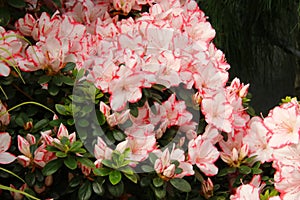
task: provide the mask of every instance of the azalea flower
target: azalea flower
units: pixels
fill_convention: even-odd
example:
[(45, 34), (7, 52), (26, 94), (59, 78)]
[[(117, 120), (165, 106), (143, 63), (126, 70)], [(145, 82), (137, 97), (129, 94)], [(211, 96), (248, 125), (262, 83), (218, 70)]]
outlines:
[(18, 135), (18, 147), (19, 151), (24, 155), (21, 155), (17, 156), (19, 163), (25, 167), (32, 165), (34, 165), (38, 166), (42, 168), (49, 162), (54, 159), (56, 159), (55, 153), (47, 151), (46, 149), (47, 145), (43, 143), (35, 150), (33, 155), (32, 155), (30, 150), (30, 146), (35, 144), (36, 143), (35, 138), (32, 134), (27, 134), (27, 139), (23, 138), (22, 136)]
[(231, 134), (227, 134), (227, 140), (225, 141), (224, 139), (219, 142), (219, 146), (221, 147), (222, 151), (220, 155), (222, 160), (228, 164), (233, 167), (239, 167), (248, 154), (249, 150), (249, 148), (247, 144), (243, 144), (242, 140), (243, 136), (243, 131), (238, 131), (238, 132)]
[(279, 148), (290, 144), (298, 144), (299, 142), (300, 126), (300, 108), (298, 103), (296, 99), (291, 100), (293, 101), (280, 105), (282, 106), (276, 107), (272, 110), (269, 112), (268, 116), (264, 119), (264, 123), (269, 130), (271, 130), (271, 137), (269, 143), (270, 146), (275, 148)]
[(218, 169), (214, 164), (214, 163), (219, 157), (219, 153), (217, 149), (211, 142), (207, 140), (203, 140), (203, 139), (200, 134), (198, 137), (189, 141), (188, 148), (188, 154), (189, 160), (192, 164), (196, 164), (197, 166), (205, 175), (210, 176), (216, 175), (218, 173)]
[[(174, 143), (171, 151), (171, 153), (167, 147), (162, 153), (161, 149), (154, 152), (158, 157), (155, 162), (154, 167), (154, 168), (157, 174), (158, 173), (160, 177), (166, 180), (168, 180), (174, 178), (182, 178), (185, 176), (190, 176), (194, 174), (193, 167), (192, 169), (192, 164), (187, 161), (185, 161), (185, 158), (184, 151), (180, 149), (175, 148), (175, 144)], [(180, 173), (176, 173), (176, 168), (182, 169)], [(179, 162), (179, 164), (177, 168), (173, 161)]]
[(256, 156), (254, 159), (255, 161), (259, 161), (262, 163), (266, 162), (270, 162), (272, 161), (273, 149), (269, 144), (270, 136), (270, 132), (266, 127), (264, 124), (262, 119), (258, 117), (253, 117), (250, 121), (248, 127), (249, 125), (249, 127), (246, 132), (247, 133), (243, 138), (243, 143), (247, 145), (249, 148), (249, 157)]
[(8, 164), (14, 161), (16, 158), (13, 154), (6, 152), (9, 148), (11, 144), (11, 136), (6, 132), (0, 132), (0, 164)]
[(260, 200), (259, 194), (259, 188), (256, 187), (250, 184), (246, 184), (237, 188), (236, 194), (230, 196), (230, 200)]

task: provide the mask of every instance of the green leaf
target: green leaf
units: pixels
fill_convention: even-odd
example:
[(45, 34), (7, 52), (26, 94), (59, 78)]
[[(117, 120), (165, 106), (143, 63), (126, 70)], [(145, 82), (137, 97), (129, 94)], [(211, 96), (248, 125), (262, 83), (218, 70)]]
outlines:
[(146, 176), (148, 177), (142, 177), (140, 181), (141, 188), (142, 187), (147, 187), (151, 184), (151, 180), (150, 177)]
[(250, 174), (251, 172), (251, 168), (247, 166), (244, 165), (239, 167), (239, 172), (243, 174)]
[(44, 176), (48, 176), (53, 174), (62, 166), (63, 162), (61, 159), (57, 159), (53, 160), (46, 164), (45, 166), (42, 170), (42, 172)]
[(55, 108), (58, 113), (62, 115), (66, 115), (67, 113), (66, 114), (66, 109), (64, 105), (59, 104), (55, 104)]
[(35, 184), (36, 181), (35, 174), (30, 172), (25, 175), (25, 180), (27, 184), (31, 187)]
[(112, 170), (109, 168), (97, 168), (93, 170), (94, 174), (97, 176), (105, 176), (109, 175)]
[(82, 157), (78, 157), (76, 158), (77, 160), (78, 161), (84, 165), (88, 167), (94, 168), (95, 166), (93, 162), (87, 158)]
[(67, 72), (73, 70), (75, 68), (76, 64), (72, 62), (68, 62), (68, 64), (67, 62), (65, 66), (62, 70), (61, 68), (61, 72)]
[(224, 168), (220, 170), (217, 176), (221, 176), (219, 177), (224, 176), (231, 173), (235, 173), (236, 169), (237, 168)]
[(56, 156), (60, 158), (64, 158), (68, 156), (67, 155), (65, 152), (59, 151), (57, 153), (56, 151)]
[(118, 197), (119, 197), (123, 194), (124, 190), (124, 185), (122, 181), (121, 180), (118, 184), (114, 185), (108, 184), (108, 190), (113, 196)]
[(105, 121), (106, 123), (106, 118), (103, 113), (98, 110), (96, 110), (96, 114), (98, 122), (100, 126), (104, 125)]
[(127, 166), (120, 168), (119, 170), (126, 174), (131, 175), (135, 174), (134, 173), (134, 172), (131, 167)]
[(71, 152), (72, 152), (76, 153), (83, 145), (81, 141), (75, 141), (71, 146), (69, 150)]
[(10, 13), (7, 8), (3, 7), (1, 8), (0, 9), (0, 26), (5, 26), (9, 23), (10, 19)]
[(89, 200), (92, 194), (92, 186), (91, 184), (87, 179), (80, 187), (78, 191), (78, 196), (79, 200)]
[(61, 86), (63, 84), (63, 80), (61, 76), (54, 76), (52, 80), (53, 83), (57, 86)]
[(48, 93), (53, 96), (56, 96), (59, 92), (60, 91), (59, 87), (58, 87), (54, 84), (49, 84), (48, 87)]
[(39, 121), (34, 124), (33, 128), (33, 132), (37, 131), (45, 127), (49, 124), (49, 120), (47, 119), (43, 119)]
[(103, 185), (104, 181), (101, 183), (100, 183), (96, 181), (92, 183), (92, 187), (94, 192), (98, 195), (102, 196), (105, 192), (105, 191), (102, 185)]
[(72, 187), (76, 187), (81, 183), (82, 179), (82, 177), (80, 176), (74, 176), (69, 182), (69, 186)]
[(174, 178), (176, 179), (171, 179), (170, 182), (175, 188), (183, 192), (189, 192), (191, 191), (191, 187), (189, 183), (184, 179)]
[(13, 7), (18, 8), (23, 8), (27, 5), (26, 4), (24, 0), (10, 0), (6, 2), (8, 3), (8, 4)]
[(70, 77), (66, 76), (64, 76), (63, 75), (62, 80), (64, 83), (65, 84), (71, 86), (75, 85), (74, 84), (74, 80)]
[(164, 181), (159, 177), (157, 177), (152, 180), (154, 186), (157, 187), (161, 187), (164, 183)]
[(102, 159), (102, 164), (108, 167), (113, 168), (112, 165), (112, 161), (105, 159), (103, 161)]
[(116, 185), (117, 184), (121, 181), (122, 177), (122, 175), (120, 171), (116, 170), (112, 171), (109, 173), (109, 179), (112, 185)]
[(142, 165), (141, 168), (144, 172), (148, 173), (149, 172), (153, 172), (154, 170), (155, 169), (151, 166), (147, 165)]
[(254, 168), (252, 168), (252, 174), (260, 174), (264, 172), (260, 169)]
[(137, 184), (138, 179), (138, 175), (136, 174), (128, 174), (124, 173), (125, 176), (130, 180), (136, 184)]
[(44, 75), (40, 77), (38, 81), (39, 84), (44, 84), (49, 82), (52, 78), (52, 76)]
[(154, 192), (156, 197), (159, 199), (163, 199), (166, 195), (166, 190), (164, 189), (158, 188), (154, 188)]
[(77, 168), (77, 163), (76, 159), (72, 156), (68, 156), (65, 160), (64, 158), (64, 162), (65, 166), (66, 166), (70, 169), (73, 170)]
[(130, 109), (130, 114), (135, 117), (138, 117), (138, 108), (133, 106), (131, 106)]
[(53, 152), (57, 152), (62, 151), (53, 146), (49, 146), (49, 144), (46, 148), (47, 151)]
[(113, 136), (116, 141), (123, 141), (125, 138), (126, 137), (125, 134), (124, 135), (121, 131), (117, 130), (114, 130), (113, 132)]
[(85, 119), (82, 119), (78, 120), (77, 124), (81, 127), (85, 127), (89, 126), (89, 121)]

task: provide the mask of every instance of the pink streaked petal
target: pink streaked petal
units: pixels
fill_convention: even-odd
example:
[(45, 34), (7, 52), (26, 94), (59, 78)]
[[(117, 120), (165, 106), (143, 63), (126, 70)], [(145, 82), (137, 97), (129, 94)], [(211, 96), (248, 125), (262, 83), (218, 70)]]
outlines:
[(30, 145), (28, 141), (22, 137), (23, 136), (18, 135), (18, 147), (19, 151), (25, 155), (25, 156), (30, 157), (31, 157), (30, 149)]
[(7, 151), (9, 148), (11, 144), (11, 135), (10, 137), (9, 133), (5, 132), (0, 132), (0, 153), (3, 152)]
[(20, 164), (24, 167), (26, 167), (30, 165), (30, 160), (31, 162), (30, 158), (27, 157), (23, 155), (19, 155), (18, 157), (17, 155), (17, 159)]
[(0, 164), (8, 164), (12, 162), (16, 159), (16, 158), (17, 157), (12, 154), (7, 152), (4, 152), (0, 153)]
[(35, 136), (34, 136), (31, 134), (27, 134), (26, 137), (27, 142), (28, 141), (30, 145), (32, 145), (36, 143), (36, 139)]
[(60, 126), (58, 130), (57, 137), (58, 139), (62, 139), (63, 137), (67, 137), (68, 139), (69, 135), (67, 128), (62, 124), (60, 124)]
[(69, 139), (71, 144), (76, 141), (76, 134), (74, 131), (73, 133), (69, 135)]
[(9, 75), (11, 70), (10, 71), (10, 67), (8, 67), (5, 63), (1, 62), (0, 63), (0, 76), (5, 76), (5, 77)]

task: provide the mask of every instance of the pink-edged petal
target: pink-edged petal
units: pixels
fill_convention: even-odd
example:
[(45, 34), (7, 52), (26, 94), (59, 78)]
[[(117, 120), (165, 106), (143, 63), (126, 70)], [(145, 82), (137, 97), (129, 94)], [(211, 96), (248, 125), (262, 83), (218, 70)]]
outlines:
[(62, 124), (60, 124), (60, 126), (58, 130), (57, 137), (58, 139), (62, 139), (63, 137), (67, 137), (68, 139), (69, 135), (67, 128)]
[(12, 162), (16, 159), (16, 158), (17, 157), (12, 154), (7, 152), (4, 152), (0, 153), (0, 164), (8, 164)]
[(36, 139), (35, 136), (32, 135), (32, 134), (28, 134), (26, 135), (26, 139), (30, 144), (31, 145), (32, 145), (36, 143)]
[(25, 156), (30, 157), (31, 157), (30, 149), (30, 145), (28, 141), (22, 137), (23, 136), (18, 135), (18, 147), (19, 151), (25, 155)]
[(11, 135), (10, 137), (9, 133), (5, 132), (0, 132), (0, 153), (3, 152), (7, 151), (9, 148), (11, 144)]
[(1, 62), (0, 63), (0, 76), (5, 76), (5, 77), (9, 75), (11, 70), (10, 69), (5, 63)]
[(19, 155), (17, 158), (18, 162), (24, 167), (26, 167), (30, 165), (30, 158), (27, 157), (23, 155)]

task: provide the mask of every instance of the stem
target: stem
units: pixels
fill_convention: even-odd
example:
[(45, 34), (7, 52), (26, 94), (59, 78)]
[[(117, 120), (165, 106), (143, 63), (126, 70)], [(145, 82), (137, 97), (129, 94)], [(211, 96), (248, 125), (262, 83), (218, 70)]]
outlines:
[(12, 86), (14, 87), (25, 96), (31, 100), (34, 100), (32, 97), (22, 90), (16, 85), (13, 83)]
[(0, 89), (4, 96), (5, 96), (6, 100), (8, 100), (8, 97), (2, 87), (0, 85)]
[(19, 190), (6, 186), (5, 186), (1, 184), (0, 185), (0, 189), (7, 190), (13, 192), (20, 193), (32, 199), (36, 200), (40, 200), (40, 199), (33, 196), (23, 191)]
[(28, 102), (24, 102), (17, 105), (11, 108), (4, 113), (4, 114), (13, 110), (21, 106), (29, 104), (32, 104), (42, 107), (47, 110), (53, 113), (54, 114), (56, 113), (49, 108), (42, 104), (36, 102), (30, 101)]
[(16, 174), (11, 171), (4, 168), (0, 167), (0, 170), (4, 171), (14, 176), (20, 180), (25, 183), (25, 181), (20, 177)]

